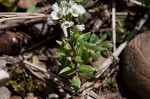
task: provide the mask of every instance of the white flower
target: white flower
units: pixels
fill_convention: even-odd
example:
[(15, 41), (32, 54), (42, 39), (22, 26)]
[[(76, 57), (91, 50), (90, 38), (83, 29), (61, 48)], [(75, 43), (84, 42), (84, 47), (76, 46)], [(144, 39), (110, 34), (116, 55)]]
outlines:
[(61, 11), (63, 15), (67, 15), (69, 13), (69, 9), (74, 3), (74, 1), (72, 0), (69, 1), (69, 4), (66, 0), (62, 0), (60, 3), (60, 5)]
[(63, 17), (61, 16), (63, 16), (61, 12), (52, 11), (51, 14), (51, 16), (53, 20), (57, 20), (61, 18)]
[(67, 6), (65, 6), (61, 8), (61, 11), (64, 16), (68, 14), (69, 12)]
[(74, 23), (71, 21), (65, 21), (65, 22), (61, 24), (61, 26), (62, 30), (63, 28), (67, 28), (71, 27)]
[(60, 11), (60, 9), (57, 3), (56, 3), (52, 5), (52, 10), (58, 12)]
[(82, 5), (78, 5), (75, 3), (74, 3), (69, 10), (70, 10), (70, 12), (74, 17), (78, 17), (80, 13), (81, 14), (84, 14), (86, 11)]
[(67, 28), (71, 27), (74, 23), (71, 21), (65, 21), (65, 22), (61, 24), (61, 27), (64, 33), (65, 37), (68, 37)]
[(57, 20), (61, 18), (62, 18), (63, 14), (62, 16), (61, 8), (57, 5), (59, 4), (56, 3), (52, 5), (52, 10), (54, 11), (51, 12), (51, 16), (53, 20)]
[(83, 24), (79, 25), (76, 25), (76, 28), (80, 31), (86, 30), (85, 29), (85, 25)]
[(52, 25), (56, 25), (57, 23), (58, 22), (51, 19), (53, 18), (48, 18), (47, 20), (47, 24), (51, 26)]
[(49, 25), (53, 25), (54, 23), (52, 19), (48, 18), (47, 21), (48, 26)]
[(80, 10), (78, 13), (80, 14), (84, 14), (86, 12), (85, 8), (81, 5), (78, 5), (78, 6)]

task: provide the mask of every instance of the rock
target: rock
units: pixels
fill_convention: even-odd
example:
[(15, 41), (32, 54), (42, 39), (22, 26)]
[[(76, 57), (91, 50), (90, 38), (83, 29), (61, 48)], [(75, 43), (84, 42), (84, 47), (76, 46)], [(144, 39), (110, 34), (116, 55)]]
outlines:
[(1, 87), (0, 88), (0, 99), (10, 99), (11, 95), (11, 92), (8, 90), (9, 89), (4, 86), (3, 86)]
[(21, 47), (21, 43), (22, 37), (21, 37), (15, 33), (10, 31), (5, 31), (7, 32), (0, 33), (0, 55), (18, 55), (20, 52)]
[[(5, 84), (9, 79), (10, 78), (9, 73), (4, 70), (0, 70), (0, 86), (5, 85)], [(0, 97), (0, 99), (1, 99), (1, 98)]]
[(121, 56), (121, 68), (122, 78), (124, 82), (127, 86), (127, 87), (138, 95), (140, 99), (150, 99), (150, 31), (149, 31), (142, 33), (138, 34), (135, 38), (133, 38), (125, 48)]
[(8, 63), (6, 60), (0, 59), (0, 70), (5, 68), (7, 63)]

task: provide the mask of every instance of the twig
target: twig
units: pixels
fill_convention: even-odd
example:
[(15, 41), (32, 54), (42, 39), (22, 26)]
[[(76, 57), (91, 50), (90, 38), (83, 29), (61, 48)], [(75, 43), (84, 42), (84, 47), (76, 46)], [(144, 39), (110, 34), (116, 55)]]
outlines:
[(24, 25), (28, 24), (39, 23), (37, 22), (42, 22), (45, 20), (42, 18), (38, 18), (38, 19), (24, 20), (17, 20), (16, 22), (16, 20), (12, 22), (13, 21), (8, 21), (2, 24), (0, 24), (0, 30), (9, 29), (15, 27)]
[(40, 67), (27, 61), (25, 60), (23, 60), (23, 64), (24, 63), (37, 69), (45, 73), (47, 72), (47, 70)]
[(9, 29), (13, 27), (27, 24), (32, 23), (42, 22), (48, 18), (46, 17), (50, 17), (44, 14), (34, 13), (12, 13), (8, 12), (10, 13), (6, 12), (8, 13), (0, 13), (0, 30)]
[(113, 1), (112, 14), (112, 29), (113, 43), (113, 51), (117, 50), (116, 49), (116, 13), (115, 4), (116, 6), (115, 1)]
[[(29, 14), (29, 13), (14, 13), (14, 14), (11, 14), (11, 13), (10, 14), (7, 14), (7, 13), (1, 13), (1, 15), (0, 16), (3, 16), (4, 18), (2, 18), (0, 19), (0, 22), (10, 21), (9, 20), (20, 20), (20, 19), (36, 19), (36, 18), (47, 18), (47, 16), (43, 14), (33, 13), (32, 14)], [(5, 18), (6, 17), (6, 18)]]

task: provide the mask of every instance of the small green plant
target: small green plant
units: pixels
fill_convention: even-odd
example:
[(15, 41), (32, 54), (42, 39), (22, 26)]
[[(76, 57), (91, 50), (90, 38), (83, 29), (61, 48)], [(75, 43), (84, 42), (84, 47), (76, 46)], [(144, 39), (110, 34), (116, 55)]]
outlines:
[(80, 31), (78, 31), (74, 26), (70, 31), (70, 35), (68, 38), (64, 38), (63, 41), (57, 41), (57, 42), (60, 46), (57, 51), (57, 55), (60, 59), (60, 62), (62, 66), (62, 69), (59, 74), (62, 76), (66, 77), (71, 78), (71, 83), (75, 90), (77, 90), (80, 88), (81, 84), (80, 77), (80, 73), (85, 73), (88, 77), (92, 77), (94, 76), (96, 72), (95, 68), (87, 64), (89, 63), (89, 62), (98, 60), (98, 59), (100, 56), (101, 55), (108, 57), (109, 53), (107, 49), (112, 47), (112, 45), (110, 42), (106, 41), (106, 35), (104, 35), (100, 38), (96, 35), (89, 32), (84, 34)]
[(37, 94), (41, 94), (45, 92), (44, 89), (45, 87), (43, 86), (45, 86), (42, 81), (38, 80), (39, 79), (35, 79), (31, 76), (33, 75), (28, 75), (27, 77), (27, 73), (26, 75), (23, 69), (22, 71), (22, 68), (18, 66), (11, 66), (13, 67), (9, 67), (8, 69), (11, 74), (11, 78), (10, 79), (6, 85), (10, 88), (12, 88), (11, 92), (13, 93), (11, 94), (17, 94), (23, 96), (21, 97), (25, 97), (28, 93), (32, 93), (35, 92)]
[(124, 38), (130, 33), (128, 29), (126, 28), (125, 23), (123, 20), (118, 20), (117, 23), (118, 21), (119, 28), (119, 32), (117, 34), (117, 43), (119, 43), (123, 42)]

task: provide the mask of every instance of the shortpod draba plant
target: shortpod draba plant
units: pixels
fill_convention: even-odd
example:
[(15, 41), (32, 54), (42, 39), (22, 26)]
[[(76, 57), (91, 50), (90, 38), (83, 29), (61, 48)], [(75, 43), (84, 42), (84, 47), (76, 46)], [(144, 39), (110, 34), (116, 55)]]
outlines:
[[(89, 62), (98, 60), (101, 54), (102, 55), (107, 57), (109, 54), (108, 49), (112, 47), (112, 45), (108, 40), (107, 42), (106, 37), (108, 36), (104, 35), (100, 38), (95, 34), (93, 33), (87, 32), (89, 33), (83, 33), (82, 31), (85, 29), (84, 24), (77, 24), (75, 25), (74, 21), (76, 21), (76, 23), (80, 23), (79, 20), (80, 16), (82, 16), (86, 12), (85, 8), (79, 4), (83, 2), (76, 2), (72, 0), (58, 0), (58, 2), (52, 5), (51, 19), (50, 17), (48, 20), (48, 24), (51, 25), (60, 24), (65, 36), (62, 41), (57, 41), (57, 42), (60, 46), (57, 51), (57, 53), (56, 53), (60, 60), (60, 62), (62, 69), (59, 74), (60, 75), (65, 77), (68, 78), (71, 83), (73, 88), (76, 90), (77, 90), (80, 88), (81, 84), (81, 78), (80, 74), (86, 74), (89, 78), (94, 76), (96, 73), (96, 69), (90, 65), (89, 66)], [(75, 0), (78, 1), (83, 1), (81, 0)], [(89, 0), (90, 2), (92, 1), (90, 0)]]

